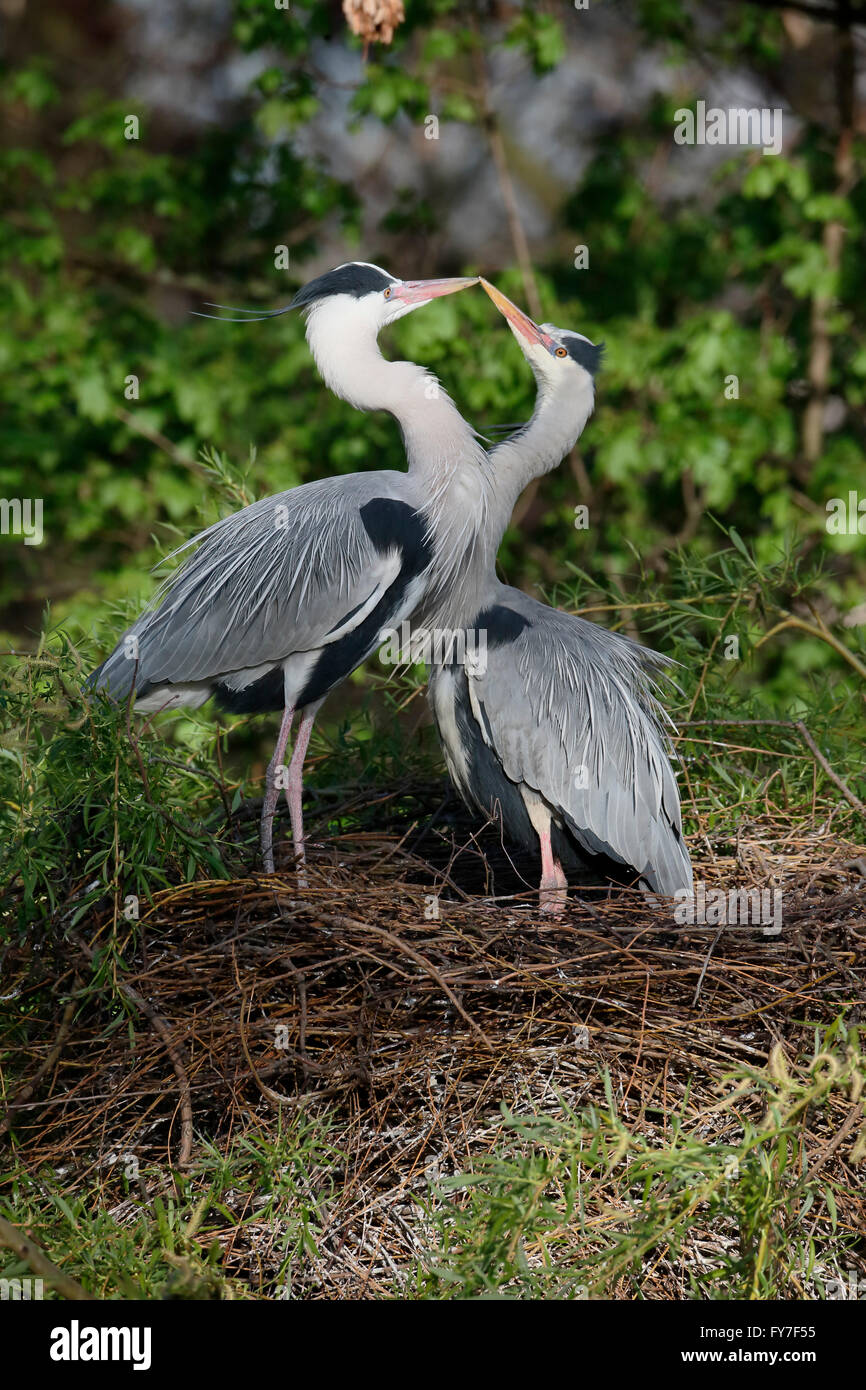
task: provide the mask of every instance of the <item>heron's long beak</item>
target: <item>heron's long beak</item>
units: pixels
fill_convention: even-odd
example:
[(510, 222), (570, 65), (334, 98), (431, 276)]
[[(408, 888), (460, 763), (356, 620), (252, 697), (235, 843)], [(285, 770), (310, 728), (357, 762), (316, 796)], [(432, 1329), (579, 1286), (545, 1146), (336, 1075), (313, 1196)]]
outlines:
[(551, 338), (546, 334), (523, 312), (483, 277), (479, 277), (482, 287), (508, 322), (518, 337), (531, 344), (540, 344), (549, 348), (552, 342)]
[(433, 299), (457, 292), (478, 283), (479, 277), (457, 277), (451, 278), (401, 282), (396, 292), (400, 300), (407, 304), (419, 305)]

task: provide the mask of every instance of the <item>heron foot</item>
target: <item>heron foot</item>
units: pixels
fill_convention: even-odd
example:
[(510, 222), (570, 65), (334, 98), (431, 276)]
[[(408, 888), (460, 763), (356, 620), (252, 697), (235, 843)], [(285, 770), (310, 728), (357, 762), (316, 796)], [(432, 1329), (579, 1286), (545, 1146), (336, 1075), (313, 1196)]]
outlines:
[(540, 882), (539, 893), (540, 910), (546, 914), (561, 917), (567, 905), (568, 883), (567, 877), (559, 861), (551, 856), (550, 864), (546, 865)]
[(297, 878), (298, 888), (305, 890), (309, 888), (309, 883), (306, 872), (306, 858), (303, 840), (295, 842), (294, 846), (295, 856), (295, 867)]
[(567, 904), (567, 886), (563, 886), (556, 880), (546, 880), (542, 879), (539, 890), (539, 903), (541, 912), (551, 916), (560, 917), (564, 914)]

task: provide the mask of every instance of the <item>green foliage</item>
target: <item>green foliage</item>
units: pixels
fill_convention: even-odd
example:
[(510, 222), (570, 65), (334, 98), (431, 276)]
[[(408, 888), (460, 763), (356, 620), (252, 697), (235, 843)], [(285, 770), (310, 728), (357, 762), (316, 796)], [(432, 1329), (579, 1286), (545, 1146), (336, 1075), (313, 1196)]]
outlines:
[[(0, 150), (0, 186), (8, 213), (0, 238), (0, 495), (45, 498), (47, 547), (23, 547), (3, 536), (0, 547), (17, 558), (0, 579), (0, 622), (16, 645), (32, 641), (43, 603), (79, 643), (117, 600), (137, 604), (153, 591), (145, 573), (165, 546), (186, 538), (216, 516), (211, 479), (197, 461), (202, 446), (239, 459), (255, 448), (255, 495), (331, 473), (404, 463), (400, 439), (391, 421), (359, 414), (323, 392), (294, 316), (257, 324), (215, 324), (188, 315), (204, 301), (284, 303), (324, 232), (344, 231), (348, 254), (387, 260), (392, 238), (410, 248), (441, 236), (443, 208), (428, 194), (396, 184), (380, 223), (384, 247), (356, 245), (361, 199), (309, 146), (306, 135), (316, 114), (339, 93), (320, 64), (318, 44), (342, 42), (333, 13), (306, 0), (285, 11), (234, 0), (234, 39), (261, 58), (242, 108), (172, 150), (141, 109), (139, 140), (125, 138), (128, 98), (76, 86), (50, 51), (10, 69), (0, 99), (11, 113), (29, 112)], [(671, 202), (664, 181), (645, 175), (658, 159), (676, 175), (672, 113), (692, 93), (657, 93), (641, 121), (596, 136), (580, 182), (556, 192), (556, 236), (537, 250), (537, 282), (545, 316), (608, 342), (596, 411), (583, 439), (579, 488), (568, 466), (545, 480), (529, 513), (506, 538), (501, 561), (513, 583), (555, 585), (578, 563), (596, 586), (627, 582), (636, 548), (645, 558), (640, 583), (667, 584), (667, 554), (682, 537), (705, 559), (719, 542), (710, 514), (745, 537), (763, 563), (789, 549), (792, 533), (825, 558), (829, 601), (839, 613), (859, 601), (866, 578), (862, 536), (826, 533), (825, 501), (862, 485), (864, 456), (858, 420), (866, 394), (866, 346), (860, 309), (866, 293), (860, 243), (866, 209), (862, 178), (840, 192), (829, 133), (810, 122), (780, 158), (739, 151), (719, 167), (702, 194)], [(486, 130), (478, 65), (502, 54), (539, 75), (565, 62), (580, 16), (515, 9), (502, 29), (450, 2), (411, 5), (390, 49), (374, 50), (344, 98), (348, 142), (359, 121), (418, 127), (430, 112)], [(474, 292), (433, 305), (398, 326), (386, 347), (429, 364), (478, 427), (527, 417), (535, 385), (515, 344), (483, 295)], [(824, 294), (832, 296), (830, 392), (845, 403), (844, 419), (811, 465), (801, 458), (802, 390), (811, 353), (811, 305)], [(704, 45), (716, 66), (779, 62), (779, 15), (742, 4)], [(643, 38), (677, 67), (697, 40), (692, 5), (671, 0), (633, 10)], [(802, 659), (790, 645), (772, 684), (793, 700), (802, 695)], [(832, 271), (820, 238), (830, 218), (846, 228), (840, 268)], [(569, 519), (576, 497), (590, 509), (591, 530), (575, 534)], [(519, 302), (526, 292), (521, 275), (506, 271), (500, 282)], [(589, 269), (572, 269), (572, 244), (590, 247)], [(279, 245), (290, 248), (291, 272), (274, 268)], [(502, 113), (509, 151), (520, 138)], [(730, 377), (738, 377), (739, 396), (725, 394)]]
[(66, 908), (65, 921), (74, 925), (96, 902), (112, 901), (116, 926), (128, 894), (147, 902), (158, 889), (202, 875), (226, 877), (223, 837), (229, 807), (220, 798), (221, 786), (211, 771), (199, 767), (193, 757), (213, 751), (213, 729), (190, 718), (174, 726), (172, 745), (102, 697), (90, 700), (81, 693), (82, 671), (76, 652), (62, 639), (9, 671), (0, 706), (2, 741), (0, 764), (0, 876), (15, 898), (5, 897), (4, 912), (10, 915), (17, 909), (19, 923), (49, 920)]
[[(301, 1115), (267, 1133), (251, 1129), (221, 1148), (206, 1140), (192, 1172), (167, 1174), (155, 1166), (129, 1169), (130, 1155), (110, 1155), (101, 1169), (97, 1184), (75, 1193), (50, 1169), (31, 1175), (19, 1171), (8, 1184), (3, 1203), (9, 1219), (28, 1230), (42, 1249), (95, 1298), (203, 1300), (259, 1296), (287, 1298), (308, 1257), (316, 1258), (323, 1207), (333, 1191), (331, 1171), (342, 1159), (330, 1141), (328, 1123)], [(253, 1268), (237, 1266), (232, 1249), (267, 1243), (270, 1273), (264, 1277), (260, 1259)], [(0, 1250), (0, 1278), (27, 1276), (27, 1267)], [(158, 1194), (147, 1200), (148, 1187)]]
[(566, 55), (566, 51), (562, 26), (552, 15), (538, 13), (534, 6), (527, 6), (506, 35), (506, 44), (522, 48), (530, 56), (534, 72), (541, 74), (555, 68)]
[[(679, 1261), (692, 1298), (743, 1299), (805, 1298), (804, 1286), (812, 1283), (819, 1297), (835, 1271), (831, 1261), (853, 1246), (857, 1237), (837, 1229), (834, 1184), (810, 1169), (802, 1147), (808, 1119), (836, 1097), (855, 1102), (866, 1084), (866, 1062), (857, 1032), (838, 1021), (821, 1035), (816, 1032), (813, 1054), (790, 1067), (779, 1044), (764, 1069), (741, 1067), (723, 1081), (720, 1103), (691, 1114), (688, 1099), (657, 1133), (651, 1124), (632, 1128), (623, 1117), (605, 1074), (606, 1106), (573, 1111), (561, 1101), (555, 1115), (518, 1116), (503, 1108), (506, 1135), (489, 1155), (476, 1159), (470, 1170), (440, 1183), (429, 1206), (441, 1252), (429, 1256), (418, 1273), (423, 1297), (584, 1298), (622, 1296), (625, 1288), (639, 1298), (647, 1259)], [(713, 1261), (693, 1258), (694, 1235), (715, 1237)], [(731, 1129), (721, 1123), (728, 1115), (735, 1119), (735, 1138), (708, 1138), (714, 1130)], [(854, 1142), (853, 1162), (866, 1156), (866, 1127)]]

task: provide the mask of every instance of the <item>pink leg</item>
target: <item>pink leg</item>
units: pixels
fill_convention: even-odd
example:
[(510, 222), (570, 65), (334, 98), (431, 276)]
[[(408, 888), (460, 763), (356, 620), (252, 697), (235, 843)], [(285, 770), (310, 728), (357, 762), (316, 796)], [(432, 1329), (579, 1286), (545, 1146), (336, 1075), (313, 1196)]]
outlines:
[(302, 776), (304, 762), (315, 718), (322, 702), (321, 700), (306, 709), (302, 716), (288, 772), (288, 782), (286, 790), (286, 796), (289, 806), (297, 868), (299, 885), (305, 889), (308, 885), (304, 871), (305, 857), (303, 841), (302, 796)]
[(561, 915), (567, 903), (567, 879), (558, 860), (554, 858), (551, 845), (550, 829), (549, 825), (539, 833), (542, 862), (542, 875), (540, 883), (539, 898), (541, 911), (557, 916)]
[(266, 772), (266, 789), (261, 818), (261, 845), (264, 870), (268, 873), (274, 873), (273, 844), (273, 819), (278, 796), (276, 781), (277, 768), (282, 765), (294, 714), (293, 707), (286, 707), (281, 724), (273, 756)]

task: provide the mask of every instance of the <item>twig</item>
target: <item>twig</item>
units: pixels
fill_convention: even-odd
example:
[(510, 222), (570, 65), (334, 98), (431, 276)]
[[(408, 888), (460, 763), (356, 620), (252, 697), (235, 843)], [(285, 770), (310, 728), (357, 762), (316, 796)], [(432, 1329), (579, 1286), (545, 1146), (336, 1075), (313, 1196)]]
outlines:
[[(209, 770), (201, 768), (195, 764), (188, 763), (158, 755), (148, 754), (148, 761), (165, 765), (185, 772), (189, 772), (207, 779), (213, 782), (219, 792), (227, 819), (231, 819), (231, 808), (226, 793), (226, 788), (221, 778)], [(219, 740), (217, 740), (217, 748), (219, 745)]]
[(300, 1098), (287, 1096), (268, 1086), (261, 1078), (252, 1059), (247, 1042), (244, 1015), (246, 1009), (248, 1021), (252, 1005), (252, 994), (248, 1007), (246, 1002), (238, 971), (236, 955), (233, 949), (233, 961), (237, 983), (241, 1001), (239, 1019), (239, 1034), (243, 1052), (251, 1074), (259, 1090), (266, 1098), (279, 1107), (284, 1105), (288, 1106), (297, 1105)]
[(0, 1138), (6, 1133), (12, 1122), (12, 1111), (27, 1101), (33, 1094), (41, 1078), (49, 1072), (59, 1057), (63, 1049), (78, 999), (77, 991), (80, 978), (76, 977), (72, 994), (68, 1001), (62, 1017), (55, 1042), (47, 1056), (34, 1075), (15, 1095), (7, 1104), (6, 1113), (0, 1121)]
[(854, 794), (843, 780), (833, 769), (818, 747), (803, 721), (792, 721), (769, 719), (688, 719), (680, 723), (680, 728), (695, 726), (748, 727), (765, 726), (789, 729), (798, 733), (827, 776), (837, 787), (852, 807), (866, 818), (866, 805)]
[(328, 924), (343, 928), (348, 925), (358, 930), (375, 934), (411, 959), (430, 975), (446, 995), (462, 1018), (482, 1039), (491, 1052), (496, 1052), (493, 1043), (484, 1031), (466, 1011), (435, 966), (424, 956), (413, 947), (386, 929), (352, 918), (322, 913), (314, 907), (317, 917)]
[[(177, 1167), (184, 1168), (190, 1163), (193, 1138), (193, 1116), (190, 1084), (182, 1058), (172, 1039), (167, 1022), (141, 994), (127, 983), (117, 979), (116, 988), (145, 1015), (165, 1046), (177, 1078), (180, 1091), (181, 1141)], [(68, 929), (68, 935), (92, 964), (94, 953), (77, 932)]]
[(837, 787), (852, 807), (866, 818), (866, 806), (848, 787), (841, 777), (835, 772), (819, 749), (805, 725), (802, 721), (796, 721), (793, 727), (797, 730), (817, 761), (828, 777)]
[(724, 928), (720, 927), (713, 940), (705, 957), (692, 1001), (692, 1008), (696, 1007), (699, 999), (704, 979), (714, 951), (716, 946), (721, 938)]
[(11, 1250), (28, 1265), (35, 1275), (48, 1281), (67, 1299), (75, 1301), (89, 1301), (94, 1297), (72, 1278), (56, 1266), (41, 1249), (4, 1217), (0, 1216), (0, 1244)]
[(821, 1170), (862, 1118), (864, 1113), (862, 1101), (853, 1104), (843, 1124), (819, 1156), (810, 1166), (809, 1177), (814, 1180), (815, 1175)]
[(703, 691), (704, 684), (710, 664), (716, 649), (723, 635), (725, 627), (729, 619), (741, 602), (742, 596), (739, 592), (735, 597), (721, 621), (717, 632), (714, 637), (703, 665), (697, 686), (690, 704), (687, 717), (690, 718), (693, 714), (699, 698)]
[(208, 477), (207, 471), (199, 461), (184, 452), (159, 430), (138, 419), (134, 413), (121, 406), (115, 406), (115, 415), (132, 430), (152, 442), (177, 463), (197, 473), (204, 478)]
[(754, 646), (755, 651), (773, 636), (788, 628), (797, 628), (828, 643), (840, 655), (866, 680), (866, 668), (843, 643), (833, 636), (826, 628), (809, 623), (802, 619), (789, 615), (782, 622), (777, 624), (765, 634)]

